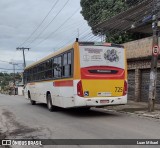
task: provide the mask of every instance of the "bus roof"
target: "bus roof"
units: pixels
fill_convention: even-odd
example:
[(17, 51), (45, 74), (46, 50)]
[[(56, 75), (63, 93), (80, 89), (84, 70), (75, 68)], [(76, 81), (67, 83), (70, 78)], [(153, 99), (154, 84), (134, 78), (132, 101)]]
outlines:
[(91, 46), (89, 45), (94, 46), (92, 45), (97, 46), (106, 46), (115, 47), (124, 48), (124, 46), (120, 44), (109, 43), (105, 42), (79, 42), (79, 45), (82, 46)]
[(73, 45), (75, 44), (70, 44), (72, 45), (69, 45), (66, 47), (59, 50), (58, 51), (48, 55), (48, 56), (45, 57), (40, 60), (39, 60), (36, 62), (35, 62), (32, 64), (26, 67), (25, 70), (35, 66), (41, 63), (42, 63), (47, 60), (59, 54), (72, 48), (73, 48)]
[(80, 46), (88, 46), (92, 45), (99, 46), (106, 46), (117, 47), (124, 48), (124, 46), (119, 44), (108, 43), (104, 42), (75, 42), (71, 44), (66, 47), (63, 48), (59, 50), (58, 51), (51, 54), (47, 56), (36, 62), (35, 62), (32, 64), (26, 67), (25, 70), (35, 66), (38, 64), (42, 63), (47, 60), (57, 55), (70, 49), (73, 48), (73, 47), (75, 43), (79, 43)]

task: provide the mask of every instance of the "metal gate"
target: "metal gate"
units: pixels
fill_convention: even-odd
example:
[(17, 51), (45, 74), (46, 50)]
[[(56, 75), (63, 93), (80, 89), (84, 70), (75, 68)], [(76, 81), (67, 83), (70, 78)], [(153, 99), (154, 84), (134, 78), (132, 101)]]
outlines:
[(156, 94), (156, 101), (155, 102), (160, 104), (160, 69), (157, 69), (157, 81)]
[(146, 102), (148, 101), (149, 87), (149, 82), (150, 74), (150, 70), (148, 69), (143, 69), (141, 72), (141, 101)]
[[(146, 102), (148, 102), (149, 92), (149, 88), (150, 74), (150, 69), (145, 69), (141, 71), (141, 76), (142, 74), (141, 81), (141, 101)], [(160, 103), (160, 69), (158, 69), (157, 72), (157, 84), (156, 99), (156, 103)]]
[(128, 73), (128, 99), (130, 100), (134, 100), (135, 98), (135, 70), (129, 70)]

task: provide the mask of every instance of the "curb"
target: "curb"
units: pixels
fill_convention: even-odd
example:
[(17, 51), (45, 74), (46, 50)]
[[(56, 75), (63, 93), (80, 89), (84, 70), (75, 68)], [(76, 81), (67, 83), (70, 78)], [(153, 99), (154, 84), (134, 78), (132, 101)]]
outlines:
[(118, 110), (104, 109), (103, 110), (111, 112), (122, 113), (124, 114), (135, 115), (146, 117), (157, 119), (160, 119), (160, 114), (156, 114), (158, 113), (154, 114), (147, 113), (135, 111), (136, 112), (130, 112)]

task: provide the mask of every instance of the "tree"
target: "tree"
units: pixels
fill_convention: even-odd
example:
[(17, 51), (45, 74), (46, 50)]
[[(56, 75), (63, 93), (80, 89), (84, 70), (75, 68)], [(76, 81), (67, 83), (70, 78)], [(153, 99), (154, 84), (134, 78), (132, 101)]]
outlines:
[(84, 17), (84, 19), (88, 21), (88, 24), (92, 27), (98, 23), (110, 18), (111, 17), (115, 15), (121, 11), (125, 10), (126, 6), (124, 2), (122, 1), (124, 0), (106, 0), (108, 1), (104, 0), (81, 0), (82, 11), (81, 12)]
[[(91, 28), (92, 28), (96, 25), (120, 13), (121, 12), (125, 11), (128, 8), (137, 4), (138, 3), (144, 1), (142, 0), (81, 0), (81, 4), (82, 8), (81, 14), (82, 14), (85, 20), (87, 20), (88, 23)], [(107, 37), (107, 41), (112, 42), (118, 43), (122, 43), (136, 39), (141, 38), (143, 35), (135, 33), (127, 33), (129, 32), (121, 33), (116, 33), (114, 36), (113, 33), (111, 37), (110, 32), (108, 32)], [(96, 34), (96, 32), (92, 32), (95, 34)]]
[[(3, 91), (5, 88), (8, 88), (9, 82), (14, 81), (13, 78), (14, 73), (13, 75), (13, 73), (7, 74), (8, 73), (3, 74), (5, 73), (0, 73), (0, 85)], [(16, 73), (15, 76), (15, 80), (20, 82), (22, 79), (20, 73)]]
[(0, 73), (0, 77), (4, 75), (1, 71)]

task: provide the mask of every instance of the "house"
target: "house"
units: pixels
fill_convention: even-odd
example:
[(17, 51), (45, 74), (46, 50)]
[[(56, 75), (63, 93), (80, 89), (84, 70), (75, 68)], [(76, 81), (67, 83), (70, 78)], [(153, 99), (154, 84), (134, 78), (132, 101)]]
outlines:
[[(126, 43), (123, 44), (126, 49), (127, 53), (128, 72), (128, 99), (138, 101), (147, 102), (148, 100), (149, 90), (150, 72), (151, 65), (152, 47), (152, 42), (153, 38), (152, 37), (148, 37), (148, 38), (141, 39), (139, 40), (133, 41)], [(157, 75), (157, 86), (156, 99), (156, 103), (160, 103), (160, 62), (158, 62)]]

